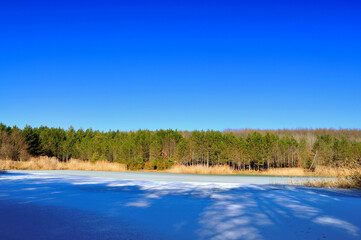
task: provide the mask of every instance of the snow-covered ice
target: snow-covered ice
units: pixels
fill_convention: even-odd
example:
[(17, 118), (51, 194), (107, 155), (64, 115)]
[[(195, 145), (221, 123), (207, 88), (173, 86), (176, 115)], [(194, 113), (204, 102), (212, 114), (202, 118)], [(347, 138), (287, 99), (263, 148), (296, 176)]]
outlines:
[(11, 171), (0, 175), (0, 239), (154, 239), (328, 239), (361, 239), (361, 192), (357, 190), (329, 190), (279, 184), (278, 178), (250, 177), (204, 176), (149, 173), (117, 173), (49, 171)]

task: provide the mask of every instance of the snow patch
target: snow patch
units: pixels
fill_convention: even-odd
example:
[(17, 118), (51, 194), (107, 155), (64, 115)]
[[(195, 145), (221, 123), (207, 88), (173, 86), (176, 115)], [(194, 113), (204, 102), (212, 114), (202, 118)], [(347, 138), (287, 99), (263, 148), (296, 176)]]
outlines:
[(146, 201), (142, 200), (138, 200), (140, 201), (132, 202), (125, 204), (125, 206), (140, 207), (149, 207), (150, 205), (150, 203)]
[(359, 236), (358, 231), (359, 233), (359, 228), (358, 228), (352, 224), (342, 220), (335, 218), (327, 216), (321, 216), (323, 217), (318, 217), (313, 220), (313, 222), (318, 223), (316, 224), (327, 225), (343, 229), (347, 231), (352, 235), (357, 236)]

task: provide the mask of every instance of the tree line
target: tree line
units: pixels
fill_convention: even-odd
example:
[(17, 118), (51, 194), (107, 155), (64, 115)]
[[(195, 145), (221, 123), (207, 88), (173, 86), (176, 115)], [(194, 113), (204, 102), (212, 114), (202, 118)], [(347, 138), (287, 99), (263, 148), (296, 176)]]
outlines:
[(154, 131), (142, 130), (126, 132), (122, 131), (110, 131), (106, 132), (89, 129), (82, 129), (76, 130), (72, 127), (65, 130), (60, 128), (36, 127), (27, 126), (21, 129), (0, 124), (0, 159), (26, 160), (31, 156), (44, 156), (55, 157), (62, 161), (68, 161), (72, 158), (93, 161), (104, 160), (126, 164), (129, 169), (163, 169), (168, 168), (175, 164), (212, 166), (219, 165), (226, 165), (239, 170), (260, 170), (268, 168), (302, 167), (311, 169), (318, 165), (343, 167), (352, 164), (361, 164), (361, 130), (355, 129), (336, 129), (254, 130), (250, 129), (217, 131), (196, 131), (158, 130)]

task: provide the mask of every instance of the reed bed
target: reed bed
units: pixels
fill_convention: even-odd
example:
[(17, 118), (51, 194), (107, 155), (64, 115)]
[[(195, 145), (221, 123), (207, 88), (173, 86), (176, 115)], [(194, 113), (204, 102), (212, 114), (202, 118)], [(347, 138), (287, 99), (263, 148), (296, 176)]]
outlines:
[(260, 175), (283, 176), (305, 176), (305, 171), (301, 168), (285, 168), (269, 169), (264, 171), (246, 170), (241, 170), (243, 171), (233, 169), (227, 165), (220, 165), (208, 167), (203, 165), (193, 165), (189, 166), (181, 165), (176, 165), (171, 168), (164, 171), (172, 173), (178, 173), (201, 174), (230, 174), (253, 175)]
[(302, 183), (303, 185), (316, 187), (339, 188), (356, 188), (361, 189), (361, 167), (351, 168), (331, 168), (323, 167), (318, 170), (316, 168), (315, 173), (318, 177), (310, 179)]
[(263, 175), (282, 176), (304, 176), (307, 174), (303, 168), (272, 168), (261, 172), (260, 174)]
[(54, 158), (42, 157), (37, 158), (32, 158), (27, 161), (18, 161), (4, 160), (0, 160), (0, 169), (3, 170), (76, 170), (99, 171), (126, 171), (127, 169), (125, 164), (123, 164), (112, 162), (112, 163), (105, 161), (97, 161), (93, 163), (92, 162), (75, 159), (71, 159), (67, 162), (61, 162)]
[[(269, 169), (262, 171), (237, 170), (233, 169), (227, 165), (220, 165), (208, 167), (201, 165), (186, 166), (184, 165), (175, 165), (169, 169), (163, 171), (165, 172), (176, 173), (201, 174), (213, 174), (228, 175), (232, 174), (247, 175), (258, 175), (281, 176), (314, 176), (306, 180), (301, 181), (290, 179), (290, 184), (294, 184), (318, 187), (324, 187), (353, 188), (361, 188), (361, 167), (347, 168), (334, 168), (322, 166), (317, 166), (315, 170), (311, 172), (302, 168), (279, 168)], [(63, 162), (59, 161), (55, 158), (43, 157), (38, 157), (36, 158), (31, 158), (27, 161), (0, 160), (0, 170), (76, 170), (99, 171), (127, 171), (126, 165), (114, 162), (100, 161), (93, 162), (75, 159), (71, 159), (67, 162)]]
[(316, 167), (314, 173), (314, 175), (318, 176), (333, 177), (341, 177), (350, 176), (354, 174), (355, 170), (359, 169), (359, 167), (351, 168), (335, 167), (317, 166)]
[(165, 171), (167, 172), (174, 173), (178, 173), (197, 174), (236, 174), (240, 172), (235, 170), (234, 170), (230, 167), (226, 165), (220, 165), (208, 167), (200, 165), (184, 166), (186, 165), (176, 165)]

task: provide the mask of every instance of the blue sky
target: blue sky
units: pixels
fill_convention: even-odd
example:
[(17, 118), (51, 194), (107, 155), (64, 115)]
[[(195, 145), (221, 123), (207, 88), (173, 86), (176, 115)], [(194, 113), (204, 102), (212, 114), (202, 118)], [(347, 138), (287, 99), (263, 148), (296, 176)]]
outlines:
[(116, 129), (124, 130), (169, 128), (187, 130), (199, 129), (252, 128), (315, 128), (322, 127), (361, 128), (361, 1), (258, 1), (48, 1), (15, 1), (1, 1), (0, 16), (0, 122), (23, 127), (27, 124), (34, 126), (43, 125), (66, 128), (70, 126), (103, 130)]

